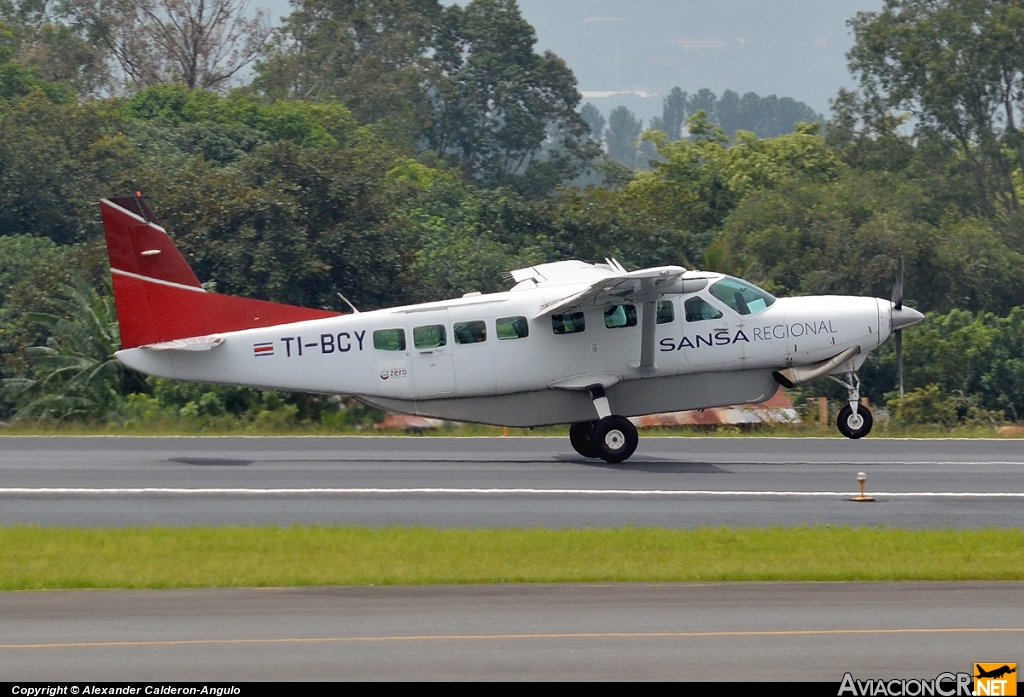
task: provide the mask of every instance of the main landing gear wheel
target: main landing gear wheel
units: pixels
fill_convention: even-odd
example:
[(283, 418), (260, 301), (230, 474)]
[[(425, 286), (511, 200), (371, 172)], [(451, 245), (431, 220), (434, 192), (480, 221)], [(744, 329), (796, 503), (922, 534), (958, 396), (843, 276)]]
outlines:
[(591, 443), (591, 436), (593, 429), (597, 422), (593, 421), (573, 423), (570, 427), (569, 436), (572, 447), (582, 456), (588, 458), (596, 458), (600, 456), (598, 452)]
[(837, 424), (839, 431), (848, 438), (853, 439), (858, 439), (866, 435), (871, 431), (873, 423), (873, 418), (870, 410), (863, 405), (858, 404), (857, 412), (855, 415), (849, 403), (840, 410), (838, 415)]
[(600, 420), (594, 425), (591, 435), (590, 442), (598, 457), (610, 463), (619, 463), (630, 457), (634, 452), (638, 443), (638, 434), (634, 425), (627, 419), (621, 416), (611, 415)]

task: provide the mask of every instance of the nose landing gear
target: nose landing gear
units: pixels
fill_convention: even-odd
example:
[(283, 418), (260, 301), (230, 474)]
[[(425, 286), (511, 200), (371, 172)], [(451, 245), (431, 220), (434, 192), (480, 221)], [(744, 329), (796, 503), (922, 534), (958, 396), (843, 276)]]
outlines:
[(873, 424), (873, 418), (869, 409), (858, 403), (856, 413), (848, 403), (840, 411), (837, 420), (837, 426), (840, 432), (848, 438), (853, 439), (861, 438), (869, 433)]
[(849, 383), (831, 376), (848, 390), (848, 403), (840, 410), (837, 420), (837, 427), (844, 436), (851, 439), (858, 439), (864, 437), (871, 431), (873, 424), (873, 418), (870, 410), (860, 403), (860, 384), (859, 379), (855, 372), (849, 372)]

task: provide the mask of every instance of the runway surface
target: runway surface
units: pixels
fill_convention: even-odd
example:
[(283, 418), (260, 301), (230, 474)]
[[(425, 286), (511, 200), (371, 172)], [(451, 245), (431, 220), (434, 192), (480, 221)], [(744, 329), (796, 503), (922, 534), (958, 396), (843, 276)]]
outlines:
[[(911, 527), (1024, 527), (1024, 443), (1018, 440), (952, 440), (708, 438), (643, 438), (636, 456), (619, 466), (581, 458), (560, 438), (116, 438), (4, 438), (0, 438), (0, 524), (26, 523), (85, 526), (326, 523), (371, 525), (406, 524), (447, 527), (549, 526), (554, 527), (661, 526), (837, 524)], [(867, 489), (878, 500), (871, 504), (851, 503), (859, 470), (868, 474)]]
[(50, 680), (214, 681), (374, 679), (629, 680), (812, 680), (838, 683), (847, 670), (857, 679), (934, 678), (941, 672), (970, 672), (973, 662), (1019, 661), (1024, 647), (1024, 583), (945, 583), (739, 584), (512, 585), (427, 587), (24, 592), (0, 594), (0, 679), (9, 681)]

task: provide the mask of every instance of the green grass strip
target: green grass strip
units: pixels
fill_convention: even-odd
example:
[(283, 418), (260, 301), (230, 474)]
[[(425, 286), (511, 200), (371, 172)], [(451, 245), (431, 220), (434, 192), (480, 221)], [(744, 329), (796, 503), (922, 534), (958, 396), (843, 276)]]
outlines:
[(1024, 529), (916, 530), (820, 526), (746, 529), (722, 528), (679, 530), (648, 528), (588, 529), (436, 529), (405, 527), (371, 528), (330, 526), (94, 529), (17, 526), (0, 528), (0, 589), (225, 587), (538, 582), (803, 581), (904, 580), (1024, 580)]

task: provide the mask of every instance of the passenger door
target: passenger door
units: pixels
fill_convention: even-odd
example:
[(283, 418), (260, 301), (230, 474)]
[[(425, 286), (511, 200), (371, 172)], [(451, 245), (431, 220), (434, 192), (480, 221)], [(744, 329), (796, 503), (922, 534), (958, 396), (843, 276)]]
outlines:
[(415, 393), (417, 399), (453, 395), (455, 391), (455, 381), (448, 313), (447, 309), (411, 313), (409, 323), (412, 341), (411, 352), (411, 361)]

